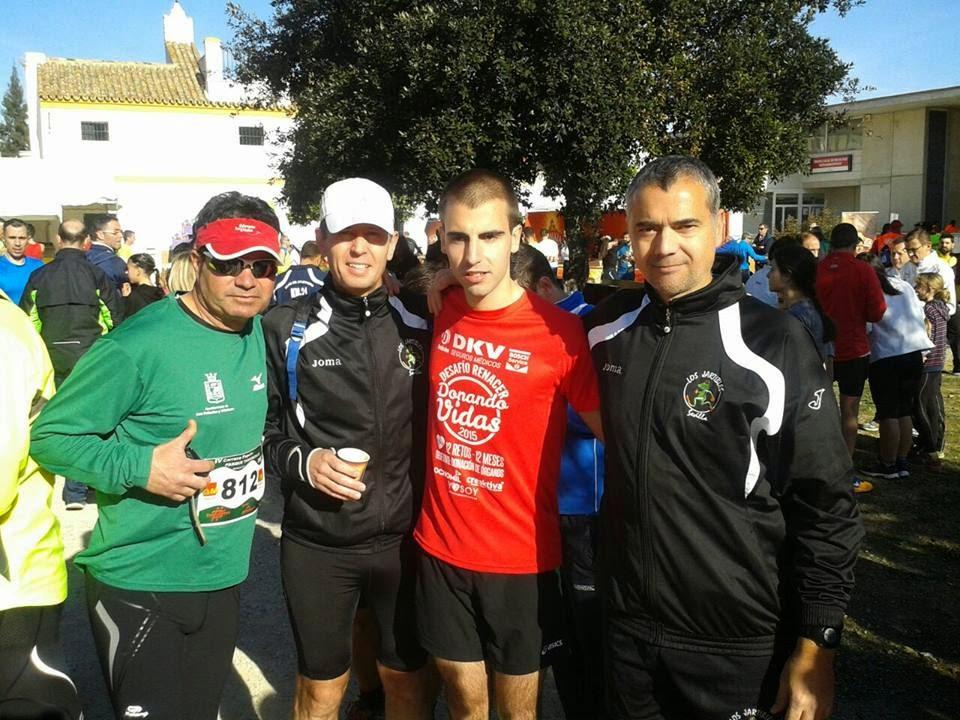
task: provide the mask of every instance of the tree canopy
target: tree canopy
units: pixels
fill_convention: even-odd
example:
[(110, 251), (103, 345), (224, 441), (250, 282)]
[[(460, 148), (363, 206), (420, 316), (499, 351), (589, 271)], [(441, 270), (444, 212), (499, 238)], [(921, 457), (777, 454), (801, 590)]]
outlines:
[(29, 135), (26, 104), (24, 100), (23, 89), (14, 66), (12, 70), (8, 86), (2, 100), (2, 121), (0, 121), (0, 156), (17, 156), (20, 151), (29, 149)]
[(845, 88), (848, 69), (824, 40), (809, 35), (810, 21), (831, 6), (844, 14), (856, 0), (618, 0), (432, 0), (274, 0), (275, 16), (268, 21), (250, 17), (231, 4), (238, 80), (264, 88), (264, 100), (289, 99), (297, 112), (289, 151), (280, 161), (285, 197), (294, 218), (314, 217), (322, 187), (349, 174), (375, 178), (404, 201), (434, 203), (446, 182), (459, 171), (478, 166), (499, 170), (519, 185), (544, 175), (548, 195), (563, 195), (568, 230), (597, 217), (611, 197), (620, 197), (630, 176), (648, 155), (683, 153), (702, 157), (720, 177), (725, 208), (745, 209), (756, 203), (767, 177), (777, 179), (804, 167), (807, 135), (826, 119), (825, 98)]

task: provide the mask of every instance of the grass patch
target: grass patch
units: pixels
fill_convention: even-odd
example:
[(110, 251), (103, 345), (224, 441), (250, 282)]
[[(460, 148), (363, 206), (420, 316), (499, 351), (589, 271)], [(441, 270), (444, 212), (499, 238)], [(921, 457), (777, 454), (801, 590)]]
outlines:
[[(856, 572), (856, 585), (848, 612), (848, 630), (837, 668), (837, 707), (834, 717), (843, 720), (865, 718), (955, 718), (960, 710), (960, 542), (957, 531), (960, 508), (960, 377), (943, 375), (943, 390), (947, 419), (946, 455), (940, 467), (912, 466), (909, 480), (874, 480), (875, 491), (858, 496), (866, 534)], [(861, 431), (854, 463), (859, 467), (875, 459), (878, 434)], [(868, 391), (861, 402), (860, 423), (873, 419), (874, 407)]]

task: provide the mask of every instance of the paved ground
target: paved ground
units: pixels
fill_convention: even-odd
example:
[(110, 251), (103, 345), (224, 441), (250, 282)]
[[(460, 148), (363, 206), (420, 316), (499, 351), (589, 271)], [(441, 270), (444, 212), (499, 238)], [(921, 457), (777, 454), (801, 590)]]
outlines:
[[(908, 481), (878, 481), (876, 491), (860, 498), (867, 535), (856, 570), (857, 582), (849, 610), (848, 628), (837, 671), (837, 720), (944, 720), (960, 718), (960, 519), (960, 423), (948, 423), (948, 460), (939, 468), (918, 472)], [(240, 639), (222, 708), (221, 720), (284, 720), (289, 717), (295, 669), (294, 649), (281, 596), (279, 578), (279, 525), (281, 502), (275, 487), (268, 490), (257, 523), (250, 576), (244, 587)], [(70, 564), (70, 592), (62, 628), (70, 670), (80, 690), (88, 720), (108, 720), (111, 716), (86, 617), (80, 574)], [(63, 520), (68, 559), (84, 546), (96, 519), (96, 506), (67, 514), (58, 498), (54, 508)], [(943, 379), (948, 418), (960, 418), (960, 378), (950, 377)], [(541, 718), (552, 720), (562, 718), (552, 681), (547, 682)], [(866, 459), (875, 448), (877, 435), (862, 433), (858, 459)], [(873, 409), (866, 397), (860, 420), (870, 420)], [(447, 717), (441, 704), (437, 717)]]
[[(223, 720), (281, 719), (289, 717), (296, 664), (295, 654), (279, 586), (279, 523), (280, 501), (273, 493), (268, 493), (257, 523), (250, 576), (244, 587), (240, 640), (234, 659), (234, 670), (225, 692), (221, 716)], [(96, 658), (83, 598), (82, 574), (68, 561), (70, 590), (62, 626), (65, 648), (72, 675), (81, 693), (87, 720), (108, 720), (112, 717), (106, 690)], [(65, 512), (58, 499), (55, 508), (62, 519), (68, 557), (75, 555), (86, 543), (96, 519), (96, 506), (90, 505), (81, 512)]]
[[(225, 691), (221, 714), (221, 720), (285, 720), (290, 717), (296, 662), (295, 650), (281, 594), (279, 574), (279, 525), (282, 501), (275, 488), (267, 492), (260, 510), (255, 534), (250, 575), (244, 586), (240, 638), (234, 658), (234, 669)], [(60, 499), (61, 480), (56, 489), (55, 510), (62, 519), (68, 559), (70, 590), (62, 625), (62, 633), (71, 675), (77, 684), (84, 704), (86, 720), (108, 720), (112, 717), (106, 690), (96, 657), (84, 603), (82, 575), (69, 560), (85, 546), (96, 520), (96, 506), (90, 505), (82, 511), (66, 512)], [(544, 700), (542, 718), (559, 719), (562, 715), (551, 679)], [(448, 717), (441, 702), (437, 715), (441, 719)]]

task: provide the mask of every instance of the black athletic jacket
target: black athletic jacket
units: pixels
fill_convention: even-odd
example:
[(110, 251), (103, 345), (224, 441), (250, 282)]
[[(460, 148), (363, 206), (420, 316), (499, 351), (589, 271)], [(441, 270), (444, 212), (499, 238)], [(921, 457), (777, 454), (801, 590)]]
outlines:
[[(286, 537), (311, 546), (366, 552), (378, 550), (399, 541), (411, 531), (420, 507), (424, 477), (428, 358), (431, 337), (425, 298), (404, 293), (391, 298), (383, 288), (362, 299), (339, 294), (329, 282), (318, 294), (270, 309), (263, 321), (267, 355), (269, 403), (263, 447), (268, 468), (281, 477), (285, 499), (283, 530)], [(314, 488), (307, 481), (307, 458), (313, 448), (359, 447), (371, 456), (364, 479), (367, 489), (359, 502), (341, 502)], [(297, 360), (297, 404), (288, 398), (286, 350), (295, 316), (300, 308), (309, 308), (309, 321)]]
[(64, 380), (80, 358), (102, 334), (106, 333), (123, 319), (123, 310), (120, 294), (103, 270), (89, 262), (81, 249), (65, 248), (59, 251), (51, 262), (32, 273), (21, 297), (20, 307), (30, 316), (48, 349), (58, 384)]
[(853, 566), (863, 532), (849, 477), (850, 461), (841, 435), (838, 408), (812, 339), (800, 322), (745, 295), (735, 259), (721, 261), (720, 273), (709, 287), (664, 306), (653, 291), (622, 290), (598, 306), (588, 318), (588, 335), (600, 381), (606, 449), (606, 486), (601, 508), (602, 542), (600, 568), (610, 617), (629, 623), (650, 643), (682, 649), (701, 649), (748, 654), (769, 652), (776, 634), (795, 632), (798, 625), (840, 625), (853, 583)]

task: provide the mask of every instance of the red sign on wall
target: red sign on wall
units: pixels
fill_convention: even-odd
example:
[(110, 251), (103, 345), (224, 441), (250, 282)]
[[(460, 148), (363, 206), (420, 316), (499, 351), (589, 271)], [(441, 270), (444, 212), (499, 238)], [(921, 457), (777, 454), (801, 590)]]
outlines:
[(813, 174), (820, 173), (843, 172), (848, 172), (852, 170), (852, 154), (816, 157), (810, 159), (810, 172)]

